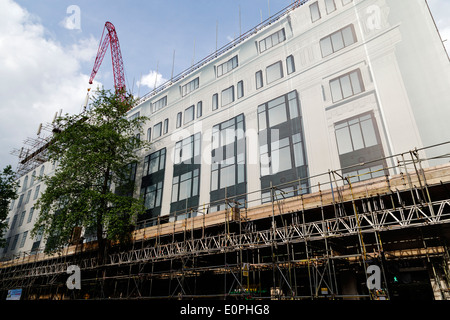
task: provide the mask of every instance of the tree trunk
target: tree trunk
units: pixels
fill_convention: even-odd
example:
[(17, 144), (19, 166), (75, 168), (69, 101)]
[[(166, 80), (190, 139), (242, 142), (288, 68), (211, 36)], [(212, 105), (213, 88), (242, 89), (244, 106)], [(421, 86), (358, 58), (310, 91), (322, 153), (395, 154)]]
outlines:
[[(104, 260), (107, 254), (106, 250), (107, 248), (106, 241), (103, 237), (103, 214), (106, 213), (107, 207), (107, 202), (104, 196), (101, 200), (99, 211), (97, 213), (97, 229), (98, 251), (98, 255), (99, 261), (102, 265), (105, 261)], [(110, 168), (109, 164), (104, 173), (104, 179), (102, 187), (102, 196), (106, 195), (108, 191), (108, 183), (110, 176)]]

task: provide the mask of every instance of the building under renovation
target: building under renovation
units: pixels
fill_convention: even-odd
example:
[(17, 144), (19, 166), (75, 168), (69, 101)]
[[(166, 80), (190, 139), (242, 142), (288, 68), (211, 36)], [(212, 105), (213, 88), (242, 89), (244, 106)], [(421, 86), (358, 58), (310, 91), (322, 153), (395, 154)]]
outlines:
[[(128, 116), (144, 115), (151, 119), (145, 124), (145, 139), (153, 143), (149, 152), (138, 151), (141, 161), (135, 168), (136, 197), (145, 197), (146, 213), (137, 220), (131, 247), (113, 247), (103, 262), (97, 259), (95, 239), (84, 236), (60, 253), (50, 256), (42, 253), (46, 239), (32, 239), (28, 234), (37, 215), (32, 206), (46, 187), (34, 181), (37, 175), (51, 174), (55, 166), (45, 160), (45, 139), (31, 139), (29, 152), (21, 152), (19, 198), (11, 206), (6, 247), (1, 254), (0, 273), (0, 298), (5, 299), (9, 290), (20, 289), (22, 299), (146, 299), (159, 298), (190, 299), (203, 298), (226, 299), (449, 299), (450, 183), (450, 61), (425, 0), (381, 0), (305, 0), (297, 1), (140, 99)], [(66, 285), (68, 266), (80, 267), (81, 288), (71, 289)], [(51, 124), (41, 129), (51, 134)]]

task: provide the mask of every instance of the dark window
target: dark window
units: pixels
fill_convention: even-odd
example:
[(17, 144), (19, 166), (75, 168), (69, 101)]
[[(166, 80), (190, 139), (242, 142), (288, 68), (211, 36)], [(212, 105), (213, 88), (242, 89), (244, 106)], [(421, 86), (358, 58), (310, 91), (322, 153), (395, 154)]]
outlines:
[(214, 110), (218, 109), (218, 94), (214, 94), (212, 97), (212, 110)]
[(341, 165), (343, 169), (343, 174), (353, 176), (351, 181), (358, 181), (384, 175), (385, 161), (380, 159), (384, 158), (384, 153), (375, 119), (372, 113), (367, 113), (335, 124), (335, 129), (336, 139)]
[(176, 125), (177, 128), (181, 127), (182, 123), (182, 113), (180, 112), (177, 114)]
[(195, 216), (197, 210), (199, 198), (199, 181), (201, 161), (200, 149), (201, 139), (201, 134), (197, 133), (176, 143), (174, 153), (174, 165), (172, 185), (172, 200), (170, 208), (171, 218), (173, 220), (182, 219), (180, 218)]
[(212, 203), (210, 209), (212, 211), (223, 210), (225, 203), (224, 199), (235, 200), (239, 200), (240, 205), (244, 205), (246, 189), (246, 158), (245, 147), (246, 149), (244, 116), (242, 114), (231, 119), (214, 126), (212, 136), (212, 146), (211, 183), (210, 202)]
[(164, 181), (166, 154), (166, 149), (163, 148), (145, 157), (143, 174), (141, 186), (141, 195), (143, 198), (146, 212), (138, 217), (138, 227), (144, 227), (157, 224), (157, 222), (155, 218), (159, 216), (161, 211), (161, 204)]
[(163, 134), (167, 134), (168, 132), (169, 119), (165, 119), (164, 122)]
[(166, 149), (164, 148), (149, 155), (145, 157), (144, 162), (144, 170), (143, 175), (146, 176), (157, 172), (165, 169), (165, 165)]
[(295, 63), (294, 58), (291, 54), (290, 56), (288, 56), (286, 60), (287, 74), (291, 74), (291, 73), (295, 72)]
[(256, 89), (258, 89), (262, 87), (263, 87), (263, 78), (262, 71), (257, 71), (255, 75), (256, 85)]
[(309, 183), (307, 179), (307, 166), (301, 113), (299, 100), (296, 90), (263, 104), (258, 107), (259, 146), (260, 150), (260, 170), (262, 187), (265, 191), (262, 195), (263, 201), (269, 201), (270, 190), (267, 190), (271, 185), (286, 192), (285, 197), (297, 195), (301, 187), (303, 192), (307, 192), (307, 187)]
[(238, 99), (244, 96), (244, 88), (243, 81), (239, 81), (237, 84), (237, 97)]
[(197, 118), (200, 118), (202, 115), (202, 101), (199, 101), (197, 104)]

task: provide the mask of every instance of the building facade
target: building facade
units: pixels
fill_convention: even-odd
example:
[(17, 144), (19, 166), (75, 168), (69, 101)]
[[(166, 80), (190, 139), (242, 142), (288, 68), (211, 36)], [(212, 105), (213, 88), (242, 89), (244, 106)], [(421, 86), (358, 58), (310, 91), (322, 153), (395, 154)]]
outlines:
[[(310, 0), (294, 6), (238, 39), (208, 60), (204, 60), (175, 80), (139, 99), (139, 103), (129, 113), (129, 118), (138, 115), (150, 117), (144, 128), (145, 138), (152, 143), (150, 151), (138, 150), (141, 160), (135, 169), (136, 196), (144, 196), (147, 212), (137, 220), (137, 229), (165, 221), (174, 221), (222, 210), (228, 205), (250, 207), (270, 202), (273, 197), (287, 197), (314, 192), (311, 187), (323, 182), (317, 177), (331, 169), (339, 169), (354, 182), (398, 173), (392, 157), (399, 153), (448, 141), (450, 137), (450, 127), (445, 124), (450, 115), (450, 62), (425, 0), (409, 0), (408, 5), (397, 0)], [(6, 235), (7, 245), (2, 254), (5, 259), (21, 252), (38, 251), (44, 244), (40, 239), (32, 239), (29, 234), (36, 216), (33, 205), (46, 186), (35, 183), (34, 176), (51, 173), (54, 168), (48, 161), (20, 178), (19, 198), (12, 203), (9, 218), (10, 228)], [(438, 160), (430, 161), (426, 165), (440, 164)], [(424, 154), (429, 159), (435, 154)]]

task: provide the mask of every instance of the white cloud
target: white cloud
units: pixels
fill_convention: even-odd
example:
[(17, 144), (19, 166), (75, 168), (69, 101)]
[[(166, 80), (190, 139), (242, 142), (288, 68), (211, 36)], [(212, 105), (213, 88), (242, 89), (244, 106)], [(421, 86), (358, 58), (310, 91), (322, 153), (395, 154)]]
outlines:
[(153, 70), (152, 70), (147, 74), (142, 76), (140, 81), (137, 81), (137, 83), (138, 87), (142, 85), (144, 85), (150, 89), (151, 90), (163, 84), (168, 81), (167, 79), (163, 78), (162, 74), (159, 73)]
[(84, 61), (94, 61), (97, 50), (98, 44), (93, 38), (84, 39), (68, 47), (63, 46), (56, 41), (45, 38), (46, 31), (38, 20), (12, 0), (0, 0), (0, 7), (0, 116), (0, 169), (9, 163), (15, 168), (18, 159), (9, 155), (10, 151), (14, 148), (20, 148), (24, 140), (28, 137), (36, 138), (36, 133), (39, 123), (46, 123), (51, 121), (55, 113), (61, 109), (66, 113), (79, 113), (87, 92), (89, 76), (82, 73), (80, 63)]

